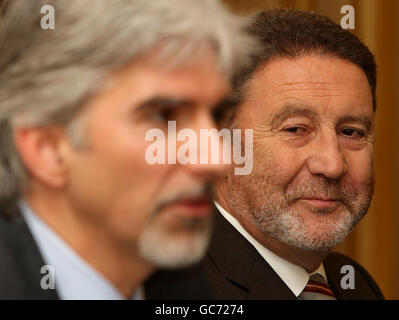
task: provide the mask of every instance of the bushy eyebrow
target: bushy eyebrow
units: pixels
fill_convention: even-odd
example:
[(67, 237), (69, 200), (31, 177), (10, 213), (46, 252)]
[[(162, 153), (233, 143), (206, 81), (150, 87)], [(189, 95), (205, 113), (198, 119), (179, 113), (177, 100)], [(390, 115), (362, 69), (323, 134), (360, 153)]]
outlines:
[(338, 122), (338, 126), (343, 124), (346, 123), (361, 123), (365, 128), (367, 132), (371, 132), (370, 131), (372, 128), (372, 121), (370, 117), (364, 116), (346, 116), (341, 118), (340, 118)]
[(152, 110), (150, 109), (169, 108), (185, 106), (190, 106), (194, 104), (194, 102), (188, 99), (182, 99), (166, 96), (154, 96), (141, 102), (137, 108), (136, 107), (136, 111), (143, 112), (141, 111), (147, 112)]
[[(195, 101), (189, 99), (170, 97), (172, 96), (155, 96), (141, 102), (135, 111), (144, 112), (142, 111), (148, 112), (154, 109), (156, 110), (162, 108), (187, 107), (193, 106), (196, 104)], [(237, 106), (240, 101), (233, 95), (227, 96), (216, 102), (216, 104), (212, 107), (224, 109)]]
[(282, 110), (275, 115), (273, 117), (271, 123), (272, 127), (276, 127), (287, 119), (293, 117), (297, 116), (301, 116), (313, 119), (314, 117), (315, 119), (317, 115), (315, 112), (308, 108), (304, 106), (296, 105), (286, 105)]
[[(317, 118), (317, 113), (309, 108), (303, 105), (295, 105), (289, 104), (284, 107), (281, 111), (274, 116), (271, 123), (272, 127), (277, 127), (283, 122), (287, 119), (297, 116), (301, 116), (306, 117), (312, 119)], [(368, 132), (372, 129), (373, 124), (372, 119), (368, 116), (359, 116), (347, 115), (349, 116), (344, 116), (338, 119), (337, 126), (339, 126), (345, 123), (360, 123), (365, 127)]]

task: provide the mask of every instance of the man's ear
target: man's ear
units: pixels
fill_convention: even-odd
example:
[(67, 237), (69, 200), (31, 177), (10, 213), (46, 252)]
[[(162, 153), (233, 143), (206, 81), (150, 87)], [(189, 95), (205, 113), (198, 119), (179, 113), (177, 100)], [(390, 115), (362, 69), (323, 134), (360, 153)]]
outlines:
[(15, 143), (21, 159), (31, 176), (39, 182), (51, 188), (61, 188), (65, 185), (66, 173), (66, 165), (61, 152), (61, 147), (66, 138), (62, 129), (58, 127), (39, 127), (35, 128), (16, 128), (13, 133)]

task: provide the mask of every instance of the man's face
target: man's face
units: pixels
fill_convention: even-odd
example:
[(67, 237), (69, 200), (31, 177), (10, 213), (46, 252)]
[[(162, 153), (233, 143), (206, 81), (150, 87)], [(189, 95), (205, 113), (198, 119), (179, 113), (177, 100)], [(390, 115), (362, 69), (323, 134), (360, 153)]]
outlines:
[(341, 242), (368, 210), (373, 190), (373, 164), (374, 119), (371, 91), (365, 74), (355, 65), (341, 59), (326, 56), (308, 55), (295, 59), (283, 58), (271, 61), (253, 76), (246, 93), (245, 100), (237, 115), (237, 127), (254, 129), (254, 170), (250, 176), (229, 176), (228, 191), (230, 197), (230, 207), (236, 211), (238, 217), (246, 219), (260, 231), (287, 245), (306, 250), (327, 251)]
[[(147, 260), (157, 265), (167, 267), (189, 264), (201, 257), (207, 246), (211, 217), (211, 200), (210, 183), (225, 172), (228, 167), (214, 164), (162, 164), (150, 165), (145, 158), (146, 148), (154, 142), (145, 141), (146, 132), (151, 129), (158, 128), (164, 131), (166, 139), (166, 155), (168, 151), (168, 121), (176, 121), (178, 130), (191, 127), (199, 136), (199, 130), (214, 128), (216, 124), (212, 116), (230, 94), (230, 86), (218, 68), (212, 52), (190, 64), (171, 69), (158, 67), (150, 57), (139, 60), (115, 74), (106, 89), (89, 101), (81, 116), (84, 141), (84, 148), (70, 150), (67, 193), (69, 200), (82, 219), (99, 228), (108, 236), (124, 245), (135, 246)], [(177, 150), (182, 142), (177, 142)]]

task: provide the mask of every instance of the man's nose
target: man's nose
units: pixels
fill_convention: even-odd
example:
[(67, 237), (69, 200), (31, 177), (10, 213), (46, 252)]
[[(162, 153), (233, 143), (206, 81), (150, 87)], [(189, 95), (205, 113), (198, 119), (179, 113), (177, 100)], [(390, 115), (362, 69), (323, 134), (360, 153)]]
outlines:
[[(192, 128), (196, 132), (197, 138), (197, 155), (195, 163), (189, 163), (186, 165), (191, 174), (202, 177), (207, 180), (214, 180), (222, 176), (226, 176), (232, 167), (228, 160), (229, 152), (223, 152), (230, 150), (228, 144), (230, 144), (229, 139), (224, 139), (219, 135), (220, 131), (212, 117), (210, 113), (206, 112), (202, 112), (197, 118)], [(224, 132), (230, 132), (227, 128)]]
[(322, 134), (319, 138), (312, 142), (311, 149), (312, 147), (311, 154), (307, 161), (307, 165), (310, 172), (315, 175), (322, 175), (330, 179), (338, 179), (342, 177), (347, 171), (347, 165), (345, 157), (341, 149), (335, 130), (333, 132)]

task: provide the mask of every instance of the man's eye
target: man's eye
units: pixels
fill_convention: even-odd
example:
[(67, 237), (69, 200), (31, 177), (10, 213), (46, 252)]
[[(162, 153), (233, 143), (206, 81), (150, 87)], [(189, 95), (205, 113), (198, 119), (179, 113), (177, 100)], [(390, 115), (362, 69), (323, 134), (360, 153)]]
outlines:
[(149, 118), (153, 121), (159, 122), (161, 123), (173, 120), (176, 120), (174, 119), (173, 118), (174, 113), (172, 110), (168, 109), (162, 109), (164, 110), (159, 110), (151, 113), (149, 116)]
[(284, 128), (283, 131), (295, 134), (305, 134), (307, 131), (307, 129), (303, 127), (299, 126), (292, 126), (290, 127)]
[(365, 136), (365, 132), (361, 130), (352, 128), (346, 128), (341, 131), (342, 134), (348, 137), (355, 138), (363, 138)]

